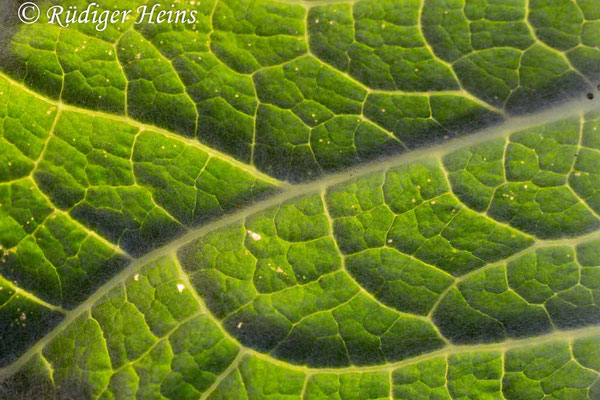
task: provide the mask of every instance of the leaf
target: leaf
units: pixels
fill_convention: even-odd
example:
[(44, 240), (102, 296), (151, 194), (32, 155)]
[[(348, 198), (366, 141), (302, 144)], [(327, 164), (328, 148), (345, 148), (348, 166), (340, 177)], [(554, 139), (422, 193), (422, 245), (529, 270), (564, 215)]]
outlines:
[[(85, 108), (126, 115), (203, 142), (280, 179), (301, 181), (384, 154), (395, 153), (466, 133), (494, 124), (512, 115), (531, 112), (589, 91), (600, 78), (600, 49), (593, 37), (597, 16), (592, 6), (577, 6), (573, 0), (565, 0), (547, 7), (542, 2), (532, 3), (527, 11), (524, 4), (497, 5), (488, 10), (477, 2), (465, 7), (456, 2), (447, 4), (436, 0), (402, 2), (367, 0), (351, 3), (296, 4), (273, 1), (208, 0), (191, 3), (178, 2), (175, 9), (198, 12), (196, 24), (135, 24), (136, 16), (98, 32), (92, 23), (72, 25), (67, 29), (41, 23), (15, 26), (13, 35), (7, 35), (1, 66), (17, 78), (46, 95)], [(141, 1), (112, 1), (134, 11)], [(42, 3), (42, 22), (47, 21), (48, 0)]]
[[(156, 247), (171, 241), (191, 227), (227, 212), (277, 189), (278, 182), (257, 172), (251, 167), (234, 162), (194, 143), (180, 139), (170, 133), (142, 125), (133, 121), (95, 113), (40, 99), (6, 78), (1, 78), (4, 129), (1, 144), (9, 159), (2, 166), (0, 218), (4, 229), (0, 236), (3, 288), (8, 296), (3, 299), (4, 307), (0, 310), (7, 327), (2, 356), (5, 363), (47, 332), (67, 312), (60, 307), (72, 308), (87, 298), (101, 285), (130, 262), (129, 254), (139, 256)], [(29, 300), (27, 291), (40, 300)]]
[[(335, 394), (358, 393), (363, 398), (458, 398), (484, 395), (493, 398), (538, 398), (569, 393), (576, 398), (595, 398), (600, 361), (595, 354), (600, 307), (597, 303), (599, 261), (598, 215), (594, 204), (581, 197), (572, 180), (591, 173), (579, 171), (577, 154), (592, 149), (576, 141), (571, 152), (562, 148), (574, 123), (582, 135), (597, 123), (597, 112), (526, 128), (507, 135), (499, 129), (494, 137), (444, 153), (439, 157), (424, 156), (420, 161), (380, 162), (377, 172), (359, 172), (357, 178), (334, 177), (308, 185), (301, 196), (294, 187), (230, 218), (194, 229), (181, 240), (153, 251), (150, 256), (132, 262), (119, 278), (106, 284), (15, 364), (12, 390), (41, 390), (63, 399), (69, 396), (107, 398), (137, 394), (143, 398), (318, 398)], [(509, 148), (519, 143), (538, 155), (529, 175), (509, 182), (511, 165), (528, 166)], [(556, 196), (532, 196), (525, 186), (567, 191), (576, 199), (575, 206)], [(516, 210), (510, 218), (493, 210), (495, 198)], [(467, 206), (482, 193), (488, 209)], [(537, 178), (550, 176), (554, 186), (535, 185)], [(502, 191), (503, 186), (518, 183), (523, 190)], [(554, 153), (551, 164), (540, 162)], [(491, 187), (492, 196), (479, 187)]]
[[(42, 20), (33, 25), (9, 23), (0, 58), (0, 266), (0, 398), (155, 399), (595, 399), (600, 397), (599, 374), (600, 274), (600, 115), (594, 101), (559, 103), (591, 93), (599, 78), (600, 43), (593, 36), (600, 16), (590, 2), (570, 0), (521, 4), (391, 0), (346, 2), (211, 0), (175, 2), (173, 10), (197, 10), (197, 23), (136, 24), (133, 18), (98, 31), (93, 23), (61, 27), (46, 22), (50, 1), (40, 1)], [(110, 0), (103, 7), (137, 9), (138, 0)]]

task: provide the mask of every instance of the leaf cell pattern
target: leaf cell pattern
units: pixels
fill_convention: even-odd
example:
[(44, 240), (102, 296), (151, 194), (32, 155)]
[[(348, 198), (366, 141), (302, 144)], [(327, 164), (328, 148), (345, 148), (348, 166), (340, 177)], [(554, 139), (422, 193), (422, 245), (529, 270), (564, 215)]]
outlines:
[(268, 176), (262, 176), (249, 167), (182, 140), (167, 131), (161, 132), (132, 121), (105, 116), (47, 101), (33, 94), (7, 78), (1, 77), (2, 157), (0, 192), (0, 256), (2, 285), (5, 295), (0, 312), (6, 326), (5, 346), (2, 357), (4, 364), (18, 355), (60, 321), (67, 311), (85, 300), (103, 283), (120, 271), (136, 257), (170, 241), (191, 228), (275, 191), (282, 184)]
[[(600, 18), (591, 0), (574, 0), (498, 2), (422, 0), (370, 0), (330, 2), (254, 0), (176, 1), (173, 11), (197, 13), (196, 23), (135, 24), (136, 14), (100, 32), (91, 24), (75, 24), (66, 28), (46, 24), (21, 25), (5, 40), (6, 50), (0, 58), (0, 66), (14, 77), (53, 99), (85, 108), (123, 115), (203, 142), (280, 179), (298, 182), (384, 154), (393, 154), (477, 130), (502, 121), (506, 116), (525, 113), (590, 91), (600, 79), (600, 42), (596, 39)], [(140, 3), (151, 9), (158, 2), (129, 0), (115, 3), (141, 13)], [(86, 8), (90, 1), (80, 0), (77, 6)], [(42, 11), (51, 5), (48, 1), (41, 3)], [(47, 22), (47, 16), (42, 12), (42, 22)]]
[[(214, 223), (214, 228), (136, 268), (93, 301), (34, 350), (9, 382), (11, 390), (38, 390), (61, 399), (75, 395), (83, 398), (298, 399), (343, 398), (376, 399), (451, 399), (487, 397), (500, 399), (557, 398), (595, 399), (598, 393), (598, 348), (600, 247), (595, 209), (581, 197), (574, 213), (583, 213), (590, 225), (570, 232), (571, 218), (553, 218), (550, 226), (537, 212), (565, 206), (558, 195), (530, 197), (526, 191), (513, 191), (505, 204), (522, 204), (544, 228), (540, 231), (504, 218), (494, 210), (493, 201), (504, 194), (503, 186), (518, 179), (541, 188), (559, 187), (579, 196), (570, 183), (578, 172), (575, 160), (592, 140), (595, 112), (532, 127), (455, 150), (437, 159), (428, 158), (352, 178), (277, 203), (267, 200), (263, 209), (227, 224)], [(518, 144), (537, 156), (526, 178), (510, 171), (522, 168), (523, 153), (511, 150)], [(464, 185), (466, 178), (480, 185)]]
[[(92, 24), (74, 24), (67, 28), (42, 23), (10, 27), (0, 53), (0, 326), (0, 398), (79, 399), (337, 399), (341, 400), (384, 399), (600, 399), (600, 238), (600, 113), (578, 107), (505, 131), (413, 158), (402, 155), (354, 170), (349, 168), (382, 155), (393, 155), (461, 136), (591, 91), (600, 79), (600, 15), (593, 0), (534, 0), (526, 2), (410, 0), (358, 1), (187, 0), (174, 3), (173, 9), (198, 11), (196, 24), (135, 24), (133, 17), (99, 32)], [(138, 9), (140, 0), (107, 0), (106, 7)], [(53, 2), (41, 1), (43, 12)]]

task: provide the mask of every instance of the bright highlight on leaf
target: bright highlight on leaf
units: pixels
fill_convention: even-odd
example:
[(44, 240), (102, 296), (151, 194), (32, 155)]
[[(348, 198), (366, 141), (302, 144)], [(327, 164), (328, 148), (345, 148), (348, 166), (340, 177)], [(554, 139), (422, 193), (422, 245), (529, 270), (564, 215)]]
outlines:
[[(173, 2), (173, 9), (197, 11), (197, 23), (133, 24), (134, 18), (96, 31), (93, 24), (73, 24), (66, 29), (49, 23), (44, 11), (57, 2), (39, 1), (41, 20), (34, 24), (9, 23), (1, 36), (0, 77), (0, 399), (431, 400), (600, 399), (600, 113), (595, 98), (600, 80), (600, 14), (591, 0), (474, 1), (404, 0), (186, 0)], [(132, 10), (157, 1), (106, 0), (101, 7)], [(86, 8), (87, 1), (61, 3)]]

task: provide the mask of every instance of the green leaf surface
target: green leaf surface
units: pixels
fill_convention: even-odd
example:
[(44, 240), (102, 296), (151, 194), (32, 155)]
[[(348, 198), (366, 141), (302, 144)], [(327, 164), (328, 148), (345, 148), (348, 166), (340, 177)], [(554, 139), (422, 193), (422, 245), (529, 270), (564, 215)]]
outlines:
[[(483, 1), (397, 0), (324, 1), (230, 0), (182, 1), (174, 3), (172, 12), (196, 12), (196, 23), (136, 23), (142, 0), (112, 1), (109, 7), (135, 10), (132, 15), (98, 32), (94, 23), (73, 24), (65, 28), (47, 24), (46, 11), (54, 2), (40, 1), (42, 23), (12, 26), (3, 41), (0, 67), (20, 81), (54, 99), (80, 107), (122, 115), (196, 139), (276, 177), (297, 182), (386, 154), (396, 153), (493, 125), (512, 115), (526, 113), (590, 92), (600, 78), (600, 43), (595, 37), (600, 23), (593, 1), (573, 0), (487, 2)], [(86, 0), (68, 0), (82, 9), (91, 3)], [(150, 0), (148, 8), (158, 3)]]
[[(595, 0), (482, 1), (398, 0), (215, 0), (174, 2), (172, 12), (197, 11), (196, 23), (134, 24), (136, 15), (100, 30), (90, 23), (48, 24), (46, 12), (56, 1), (43, 0), (38, 24), (8, 23), (0, 41), (0, 370), (0, 399), (23, 399), (432, 400), (600, 400), (600, 114), (594, 96), (600, 77), (600, 13)], [(104, 9), (135, 9), (158, 1), (106, 0)], [(89, 0), (68, 0), (74, 7), (87, 8)]]
[[(21, 392), (40, 389), (58, 398), (133, 398), (288, 399), (478, 398), (505, 399), (556, 398), (595, 399), (600, 361), (596, 360), (600, 308), (598, 216), (590, 203), (578, 196), (570, 178), (576, 174), (574, 155), (588, 149), (582, 139), (597, 114), (587, 113), (505, 134), (501, 129), (494, 137), (432, 156), (396, 164), (385, 160), (374, 174), (367, 169), (356, 178), (334, 177), (307, 186), (300, 195), (294, 187), (235, 216), (194, 229), (182, 239), (157, 249), (131, 265), (68, 315), (66, 320), (16, 362), (8, 388)], [(562, 188), (576, 198), (575, 212), (583, 212), (590, 225), (572, 224), (571, 219), (558, 217), (565, 205), (561, 196), (535, 197), (536, 207), (528, 206), (529, 193), (513, 191), (503, 204), (524, 208), (528, 224), (499, 215), (492, 204), (512, 178), (541, 187)], [(132, 163), (150, 162), (160, 173), (164, 160), (184, 165), (197, 149), (179, 145), (175, 158), (152, 153), (174, 139), (143, 131), (137, 138), (141, 154)], [(489, 187), (493, 195), (479, 196), (486, 191), (467, 192), (478, 187)], [(37, 205), (41, 218), (52, 211), (47, 199), (47, 209)], [(187, 178), (171, 176), (170, 186)], [(521, 155), (534, 152), (536, 163)], [(517, 144), (527, 151), (511, 151)], [(465, 178), (481, 186), (463, 184)], [(34, 305), (51, 307), (40, 300)], [(176, 171), (188, 171), (194, 164)], [(22, 289), (10, 287), (11, 294)]]

